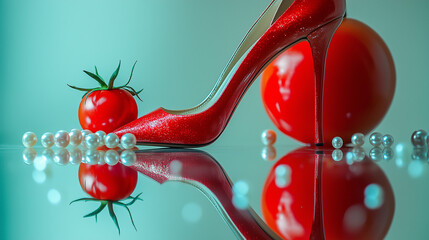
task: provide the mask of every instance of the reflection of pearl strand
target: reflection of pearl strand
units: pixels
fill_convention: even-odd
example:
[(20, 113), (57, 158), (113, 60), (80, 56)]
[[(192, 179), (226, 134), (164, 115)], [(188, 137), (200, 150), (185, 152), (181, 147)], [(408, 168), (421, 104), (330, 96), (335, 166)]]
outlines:
[[(137, 158), (136, 153), (132, 150), (123, 150), (121, 153), (116, 150), (110, 149), (106, 151), (100, 150), (95, 149), (97, 148), (86, 149), (74, 148), (70, 149), (70, 151), (65, 148), (58, 148), (54, 151), (49, 148), (44, 149), (41, 154), (38, 155), (35, 149), (31, 148), (25, 148), (22, 154), (23, 160), (27, 165), (34, 164), (35, 167), (40, 165), (40, 163), (35, 163), (38, 161), (43, 161), (44, 165), (37, 170), (44, 170), (49, 162), (54, 162), (59, 165), (76, 164), (84, 163), (92, 165), (101, 165), (106, 164), (114, 166), (120, 162), (126, 166), (132, 166), (136, 162)], [(39, 160), (35, 159), (38, 158)]]
[[(43, 134), (41, 138), (41, 143), (45, 148), (49, 148), (55, 145), (60, 148), (66, 148), (69, 144), (75, 147), (81, 145), (90, 149), (105, 146), (108, 148), (115, 148), (121, 146), (125, 149), (133, 149), (136, 145), (136, 138), (133, 134), (129, 133), (123, 135), (120, 140), (116, 134), (112, 133), (107, 134), (103, 131), (97, 131), (95, 134), (88, 130), (84, 130), (72, 129), (69, 133), (63, 130), (58, 131), (55, 135), (49, 132)], [(22, 138), (22, 142), (25, 147), (33, 147), (37, 142), (37, 137), (35, 133), (31, 132), (25, 132)]]

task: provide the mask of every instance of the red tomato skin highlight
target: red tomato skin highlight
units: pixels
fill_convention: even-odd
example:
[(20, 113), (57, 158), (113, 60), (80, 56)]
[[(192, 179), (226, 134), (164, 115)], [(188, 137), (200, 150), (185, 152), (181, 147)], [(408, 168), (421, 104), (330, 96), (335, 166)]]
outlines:
[[(323, 126), (324, 142), (330, 146), (332, 138), (338, 136), (342, 137), (345, 143), (349, 143), (352, 135), (357, 132), (367, 134), (379, 124), (387, 112), (393, 99), (396, 83), (396, 75), (393, 59), (387, 46), (379, 35), (368, 26), (356, 20), (350, 19), (345, 19), (334, 35), (328, 53), (324, 88), (323, 111)], [(262, 75), (261, 88), (261, 93), (264, 106), (271, 120), (285, 134), (303, 143), (312, 143), (314, 136), (314, 70), (311, 52), (308, 42), (304, 41), (295, 45), (283, 53), (268, 66)]]
[(107, 133), (109, 133), (118, 128), (136, 119), (138, 115), (138, 110), (136, 102), (133, 96), (128, 91), (121, 89), (115, 89), (111, 90), (100, 90), (92, 92), (85, 101), (85, 96), (80, 103), (78, 112), (80, 125), (83, 129), (87, 129), (93, 132), (101, 130)]
[(130, 196), (136, 187), (138, 177), (136, 171), (121, 164), (117, 164), (112, 166), (107, 164), (99, 165), (92, 165), (84, 163), (81, 163), (79, 167), (79, 173), (78, 173), (80, 185), (84, 191), (94, 198), (101, 200), (105, 200), (116, 201), (124, 199)]

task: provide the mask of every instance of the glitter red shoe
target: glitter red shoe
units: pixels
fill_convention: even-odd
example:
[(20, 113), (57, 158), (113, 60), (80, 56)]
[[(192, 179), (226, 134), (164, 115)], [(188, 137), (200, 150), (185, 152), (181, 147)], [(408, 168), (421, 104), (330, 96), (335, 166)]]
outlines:
[(198, 147), (207, 145), (215, 141), (222, 133), (229, 121), (237, 105), (248, 88), (268, 64), (272, 60), (278, 55), (292, 45), (302, 40), (306, 40), (310, 43), (313, 55), (315, 74), (315, 128), (314, 145), (323, 145), (322, 126), (322, 109), (324, 73), (326, 56), (330, 41), (335, 31), (341, 22), (345, 14), (345, 0), (274, 0), (256, 21), (240, 44), (222, 73), (216, 85), (204, 101), (196, 107), (184, 110), (169, 110), (160, 108), (114, 131), (119, 136), (128, 133), (132, 133), (136, 136), (138, 144), (176, 147)]

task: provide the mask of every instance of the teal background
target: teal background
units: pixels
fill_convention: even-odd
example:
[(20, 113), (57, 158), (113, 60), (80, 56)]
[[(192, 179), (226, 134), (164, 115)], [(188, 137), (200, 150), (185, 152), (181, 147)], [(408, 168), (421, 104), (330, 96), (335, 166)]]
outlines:
[[(23, 132), (34, 131), (39, 136), (45, 132), (78, 128), (77, 110), (82, 94), (67, 87), (66, 83), (85, 87), (96, 86), (94, 82), (84, 75), (83, 69), (92, 70), (95, 63), (103, 76), (110, 76), (120, 59), (123, 64), (117, 82), (126, 82), (134, 60), (138, 60), (132, 84), (136, 89), (144, 88), (142, 95), (143, 102), (138, 102), (140, 116), (161, 106), (170, 109), (180, 109), (195, 106), (209, 93), (222, 69), (248, 29), (268, 4), (270, 0), (227, 0), (209, 1), (187, 0), (150, 0), (106, 1), (2, 0), (0, 4), (0, 92), (0, 148), (19, 145)], [(398, 142), (408, 142), (412, 131), (421, 128), (428, 130), (429, 100), (428, 61), (429, 43), (429, 2), (425, 0), (349, 0), (348, 5), (348, 16), (364, 22), (378, 32), (388, 45), (395, 61), (397, 74), (397, 88), (393, 103), (386, 117), (376, 130), (392, 134)], [(31, 167), (23, 171), (13, 171), (24, 166), (21, 162), (11, 162), (20, 158), (20, 152), (7, 151), (0, 154), (2, 170), (0, 188), (11, 194), (0, 198), (6, 204), (0, 205), (0, 211), (9, 216), (12, 212), (7, 203), (25, 207), (20, 209), (18, 217), (7, 221), (0, 217), (1, 232), (12, 239), (31, 239), (30, 233), (47, 234), (55, 239), (54, 231), (79, 235), (74, 229), (83, 229), (89, 225), (88, 237), (99, 236), (119, 238), (106, 214), (99, 226), (80, 218), (94, 206), (83, 209), (66, 207), (68, 200), (83, 194), (75, 179), (71, 188), (65, 178), (74, 178), (78, 168), (66, 170), (56, 166), (54, 177), (45, 185), (36, 185), (31, 179)], [(229, 239), (234, 236), (203, 195), (191, 187), (172, 182), (162, 188), (147, 179), (139, 183), (138, 190), (145, 191), (146, 202), (138, 207), (136, 219), (139, 231), (147, 231), (147, 239), (166, 239), (175, 236), (179, 239), (200, 239), (213, 232), (212, 239)], [(222, 136), (206, 150), (221, 162), (234, 181), (243, 179), (249, 182), (253, 196), (251, 204), (257, 209), (262, 185), (271, 164), (260, 161), (260, 135), (263, 129), (275, 128), (264, 111), (259, 92), (259, 80), (247, 92)], [(417, 207), (410, 210), (406, 206), (411, 184), (416, 189), (424, 189), (427, 181), (402, 180), (402, 174), (392, 165), (385, 168), (395, 187), (395, 196), (402, 196), (387, 239), (406, 239), (411, 232), (421, 239), (428, 235), (422, 209)], [(183, 224), (179, 213), (187, 202), (197, 202), (204, 209), (202, 221), (196, 225)], [(45, 192), (52, 187), (63, 189), (62, 209), (58, 210), (46, 201)], [(127, 221), (126, 214), (121, 214), (124, 237), (137, 235)], [(296, 142), (279, 133), (278, 146), (290, 145), (299, 146)], [(41, 217), (53, 225), (43, 228), (31, 228)], [(24, 217), (27, 210), (39, 207), (47, 211), (33, 212), (30, 218)], [(230, 146), (256, 146), (250, 151), (236, 150)], [(18, 231), (19, 223), (33, 231)], [(64, 222), (54, 220), (58, 214), (64, 214)], [(420, 206), (421, 200), (415, 199), (410, 206)], [(286, 150), (278, 150), (278, 156), (285, 154)], [(414, 218), (413, 225), (403, 229)], [(30, 206), (25, 199), (32, 199)], [(427, 198), (426, 191), (420, 191)], [(167, 225), (155, 224), (161, 221)]]
[[(249, 28), (270, 1), (266, 0), (202, 1), (189, 0), (137, 1), (58, 1), (42, 0), (36, 1), (10, 0), (0, 2), (0, 22), (1, 30), (0, 47), (1, 97), (0, 144), (17, 144), (25, 131), (35, 131), (38, 135), (48, 131), (66, 130), (79, 127), (77, 109), (82, 94), (67, 87), (66, 83), (89, 88), (97, 84), (82, 72), (82, 69), (93, 70), (94, 65), (98, 66), (101, 74), (108, 78), (121, 59), (123, 64), (118, 79), (118, 83), (127, 81), (133, 61), (138, 60), (132, 84), (136, 89), (144, 88), (142, 96), (144, 102), (138, 102), (140, 116), (162, 106), (169, 109), (181, 109), (195, 106), (208, 94), (235, 48)], [(348, 16), (362, 21), (378, 32), (390, 48), (396, 64), (397, 76), (397, 87), (395, 99), (386, 117), (377, 130), (390, 133), (397, 139), (408, 141), (410, 133), (417, 128), (426, 128), (429, 115), (427, 70), (429, 46), (429, 35), (427, 30), (429, 2), (422, 0), (401, 1), (397, 0), (352, 0), (348, 3)], [(259, 81), (257, 81), (246, 94), (223, 135), (214, 145), (246, 144), (250, 139), (259, 139), (262, 129), (275, 128), (264, 111), (259, 95)], [(294, 145), (293, 140), (281, 135), (278, 142)]]

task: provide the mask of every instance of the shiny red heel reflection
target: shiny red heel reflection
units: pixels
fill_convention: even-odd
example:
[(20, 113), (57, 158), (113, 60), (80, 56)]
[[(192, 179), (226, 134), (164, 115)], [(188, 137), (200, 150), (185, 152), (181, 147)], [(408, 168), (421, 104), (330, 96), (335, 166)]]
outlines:
[(322, 171), (323, 167), (323, 153), (317, 152), (314, 155), (314, 167), (315, 171), (314, 178), (314, 207), (313, 222), (310, 235), (310, 240), (326, 240), (323, 215), (323, 210), (322, 183), (323, 175)]
[(272, 231), (254, 211), (252, 208), (243, 209), (239, 209), (235, 207), (232, 201), (233, 197), (232, 184), (224, 170), (215, 159), (208, 154), (202, 151), (168, 150), (162, 150), (141, 151), (136, 153), (137, 157), (137, 161), (132, 168), (162, 184), (167, 181), (180, 181), (192, 185), (202, 192), (212, 203), (239, 239), (282, 239)]

